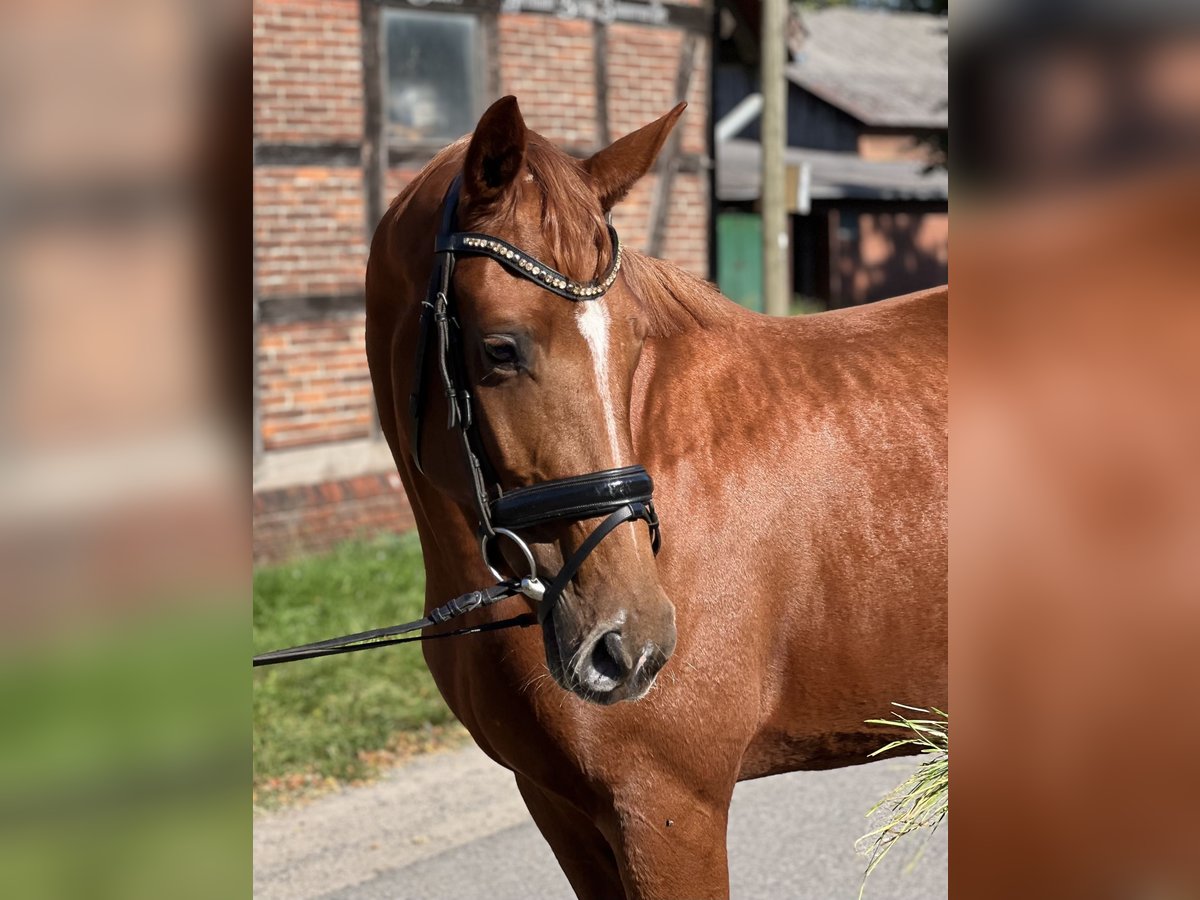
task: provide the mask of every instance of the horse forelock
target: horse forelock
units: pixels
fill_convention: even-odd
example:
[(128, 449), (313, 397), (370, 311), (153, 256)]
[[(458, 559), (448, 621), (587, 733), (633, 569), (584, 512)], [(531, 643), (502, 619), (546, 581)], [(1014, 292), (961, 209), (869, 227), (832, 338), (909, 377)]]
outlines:
[(500, 201), (471, 215), (467, 224), (473, 229), (505, 236), (506, 232), (536, 231), (543, 248), (543, 261), (567, 275), (581, 281), (591, 281), (607, 270), (612, 252), (599, 199), (591, 188), (580, 163), (537, 134), (530, 133), (526, 149), (524, 174), (518, 178), (516, 189), (508, 191)]

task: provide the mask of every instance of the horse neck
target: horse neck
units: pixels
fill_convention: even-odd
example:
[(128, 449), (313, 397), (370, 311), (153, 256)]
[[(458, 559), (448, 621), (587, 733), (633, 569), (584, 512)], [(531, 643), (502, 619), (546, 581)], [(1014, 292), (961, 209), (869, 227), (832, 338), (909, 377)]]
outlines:
[(634, 379), (630, 415), (635, 451), (645, 464), (669, 460), (676, 462), (693, 455), (696, 446), (724, 446), (747, 429), (734, 424), (754, 418), (780, 420), (799, 415), (802, 404), (794, 401), (786, 411), (775, 400), (793, 394), (799, 374), (815, 366), (807, 321), (802, 317), (783, 319), (756, 314), (719, 294), (688, 296), (685, 292), (694, 286), (685, 280), (676, 291), (660, 290), (646, 302), (678, 305), (674, 319), (679, 327), (668, 333), (648, 337)]

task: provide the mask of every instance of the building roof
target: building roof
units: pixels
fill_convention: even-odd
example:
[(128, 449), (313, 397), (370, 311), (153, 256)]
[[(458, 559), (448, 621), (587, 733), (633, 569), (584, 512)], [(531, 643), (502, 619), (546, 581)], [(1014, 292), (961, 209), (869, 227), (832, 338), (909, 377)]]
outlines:
[[(917, 161), (870, 161), (853, 154), (788, 147), (785, 152), (785, 162), (791, 166), (799, 166), (806, 162), (810, 165), (810, 196), (814, 199), (838, 199), (847, 198), (872, 199), (946, 200), (948, 195), (948, 176), (944, 168), (926, 172), (924, 163)], [(761, 185), (761, 147), (756, 141), (732, 139), (717, 144), (717, 199), (722, 202), (745, 202), (759, 199)]]
[(939, 129), (947, 128), (948, 67), (947, 54), (947, 18), (932, 15), (846, 7), (834, 7), (802, 12), (805, 37), (786, 72), (790, 81), (870, 126)]

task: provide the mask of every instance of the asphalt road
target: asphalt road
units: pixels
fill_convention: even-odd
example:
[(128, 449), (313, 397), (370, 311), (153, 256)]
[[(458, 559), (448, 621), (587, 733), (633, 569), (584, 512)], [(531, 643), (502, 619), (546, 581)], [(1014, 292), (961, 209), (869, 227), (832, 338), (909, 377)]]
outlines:
[[(573, 896), (550, 851), (525, 810), (511, 775), (474, 748), (432, 755), (396, 769), (376, 784), (344, 790), (301, 808), (256, 816), (254, 825), (254, 895), (265, 900), (426, 900), (568, 898)], [(916, 763), (911, 758), (825, 772), (791, 774), (739, 784), (734, 796), (728, 835), (733, 898), (806, 898), (832, 900), (857, 898), (866, 857), (854, 853), (854, 840), (869, 827), (863, 815), (881, 795), (903, 779)], [(914, 866), (908, 866), (918, 846), (897, 846), (869, 880), (864, 900), (914, 900), (947, 896), (947, 821), (927, 845)]]

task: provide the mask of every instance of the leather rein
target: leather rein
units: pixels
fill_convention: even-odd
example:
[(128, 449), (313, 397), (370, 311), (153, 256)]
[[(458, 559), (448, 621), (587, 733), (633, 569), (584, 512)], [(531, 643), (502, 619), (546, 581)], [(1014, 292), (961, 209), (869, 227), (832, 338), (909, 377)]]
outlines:
[[(436, 359), (449, 409), (447, 427), (457, 432), (470, 475), (482, 559), (498, 583), (455, 598), (416, 621), (324, 640), (254, 656), (254, 667), (418, 641), (542, 623), (551, 615), (559, 597), (597, 546), (621, 524), (641, 520), (647, 522), (655, 555), (662, 546), (659, 523), (653, 504), (653, 480), (640, 464), (531, 484), (504, 492), (484, 448), (467, 383), (462, 336), (451, 282), (457, 256), (485, 256), (503, 265), (506, 269), (571, 302), (599, 301), (614, 283), (621, 267), (621, 246), (616, 230), (607, 226), (614, 251), (607, 272), (592, 282), (576, 282), (507, 242), (487, 234), (457, 231), (457, 214), (462, 176), (455, 176), (444, 197), (429, 290), (420, 315), (413, 387), (409, 400), (410, 451), (417, 469), (423, 473), (421, 448), (431, 344), (436, 334)], [(601, 522), (551, 579), (540, 579), (532, 552), (519, 532), (550, 523), (578, 522), (600, 518)], [(537, 617), (527, 614), (468, 628), (404, 638), (396, 637), (439, 624), (520, 593), (537, 603)], [(524, 559), (529, 573), (518, 578), (505, 578), (491, 560), (500, 537), (513, 543)]]

